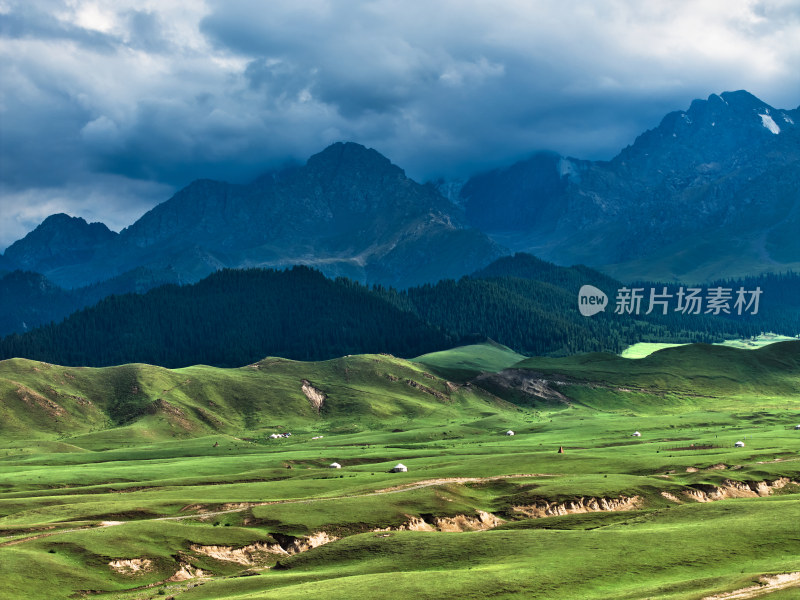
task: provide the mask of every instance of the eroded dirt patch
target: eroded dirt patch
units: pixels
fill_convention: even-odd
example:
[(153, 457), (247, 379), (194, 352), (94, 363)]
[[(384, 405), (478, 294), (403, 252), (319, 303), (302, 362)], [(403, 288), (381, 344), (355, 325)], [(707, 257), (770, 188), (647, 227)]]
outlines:
[(751, 498), (768, 496), (789, 484), (796, 484), (791, 479), (783, 477), (773, 481), (745, 482), (726, 480), (722, 486), (700, 486), (682, 492), (685, 496), (698, 502), (710, 502), (723, 500), (731, 498)]
[(481, 483), (518, 478), (551, 477), (556, 475), (550, 474), (534, 473), (536, 474), (517, 474), (486, 477), (462, 477), (442, 478), (423, 480), (384, 488), (368, 494), (373, 495), (395, 492), (438, 485), (452, 484)]
[(143, 574), (152, 570), (153, 564), (151, 560), (146, 558), (135, 558), (133, 559), (123, 559), (113, 560), (108, 563), (109, 567), (116, 572), (123, 575), (136, 575)]
[(540, 374), (522, 369), (507, 369), (497, 373), (491, 373), (478, 376), (474, 381), (481, 386), (487, 385), (491, 387), (495, 386), (503, 390), (518, 390), (529, 396), (557, 402), (568, 406), (572, 406), (572, 401), (558, 390), (557, 386), (566, 385), (566, 382), (547, 379)]
[(331, 536), (325, 532), (316, 532), (304, 538), (300, 538), (291, 543), (285, 550), (287, 554), (295, 554), (307, 551), (325, 544), (338, 540), (340, 538), (333, 536)]
[(481, 531), (491, 529), (500, 525), (505, 521), (494, 515), (483, 511), (477, 511), (475, 516), (461, 514), (450, 517), (433, 517), (428, 523), (423, 517), (410, 517), (408, 521), (398, 527), (391, 527), (375, 529), (374, 532), (404, 531), (428, 531), (451, 532)]
[(192, 423), (188, 418), (185, 412), (177, 406), (161, 398), (159, 398), (152, 402), (152, 411), (157, 414), (160, 413), (166, 415), (168, 419), (187, 431), (194, 429)]
[(744, 600), (787, 589), (793, 587), (800, 587), (800, 572), (787, 573), (760, 577), (758, 585), (751, 586), (730, 592), (708, 596), (705, 597), (701, 600)]
[(642, 502), (639, 496), (630, 497), (622, 496), (617, 498), (582, 497), (578, 499), (561, 503), (542, 501), (533, 505), (517, 506), (512, 507), (513, 511), (518, 512), (530, 518), (538, 518), (595, 512), (610, 512), (635, 510), (641, 506)]
[(65, 410), (58, 404), (52, 400), (21, 384), (15, 382), (18, 386), (16, 392), (19, 398), (29, 406), (33, 407), (37, 407), (45, 411), (49, 416), (54, 418), (65, 414)]
[(327, 395), (319, 389), (313, 386), (310, 381), (303, 378), (301, 388), (304, 394), (313, 408), (319, 413), (322, 408), (324, 403), (327, 398)]
[(288, 552), (278, 544), (258, 543), (238, 548), (227, 546), (217, 546), (215, 545), (205, 546), (193, 544), (189, 547), (193, 552), (207, 556), (221, 561), (232, 562), (248, 566), (262, 563), (267, 561), (276, 555), (288, 555)]
[(166, 580), (167, 581), (177, 582), (184, 581), (191, 579), (203, 577), (205, 574), (201, 569), (195, 568), (188, 564), (182, 564), (173, 576)]
[(429, 387), (419, 383), (411, 379), (406, 379), (405, 382), (408, 385), (425, 393), (433, 396), (442, 401), (447, 401), (448, 397), (444, 394), (433, 389)]

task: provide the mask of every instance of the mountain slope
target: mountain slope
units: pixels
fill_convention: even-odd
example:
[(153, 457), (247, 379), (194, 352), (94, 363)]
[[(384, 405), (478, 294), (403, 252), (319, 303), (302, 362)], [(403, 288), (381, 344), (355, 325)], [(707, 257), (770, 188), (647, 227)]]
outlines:
[(112, 294), (122, 294), (130, 292), (142, 293), (154, 287), (168, 283), (178, 283), (179, 279), (176, 273), (170, 269), (155, 271), (144, 268), (138, 268), (98, 284), (72, 289), (65, 289), (56, 285), (41, 274), (22, 271), (15, 271), (0, 276), (0, 336), (16, 333), (21, 333), (52, 322), (59, 322), (75, 311), (95, 304), (100, 300)]
[(541, 154), (513, 166), (474, 177), (460, 191), (471, 224), (489, 233), (498, 242), (561, 264), (583, 263), (600, 268), (620, 279), (702, 281), (727, 276), (738, 276), (765, 271), (779, 271), (800, 265), (800, 249), (795, 232), (800, 222), (800, 110), (777, 110), (742, 90), (694, 101), (688, 110), (667, 114), (657, 128), (646, 132), (610, 162), (592, 162)]
[(611, 294), (622, 285), (585, 267), (565, 268), (545, 263), (525, 254), (496, 261), (475, 276), (414, 287), (404, 291), (377, 287), (371, 289), (341, 277), (333, 281), (305, 266), (286, 271), (262, 270), (222, 270), (195, 284), (183, 286), (166, 285), (146, 293), (111, 296), (63, 321), (0, 340), (0, 358), (22, 357), (69, 365), (105, 366), (140, 361), (174, 368), (198, 363), (222, 366), (241, 366), (268, 354), (303, 360), (327, 359), (345, 354), (387, 352), (408, 357), (490, 338), (524, 355), (561, 355), (598, 351), (618, 352), (635, 342), (719, 342), (727, 338), (744, 338), (769, 330), (795, 335), (798, 330), (797, 276), (771, 277), (748, 281), (748, 286), (764, 285), (763, 309), (756, 315), (685, 315), (679, 312), (628, 315), (609, 310), (588, 318), (579, 314), (577, 292), (583, 284), (602, 284)]
[(253, 270), (223, 270), (191, 286), (166, 285), (145, 293), (107, 297), (94, 307), (77, 312), (58, 325), (48, 325), (23, 335), (11, 335), (0, 341), (3, 358), (26, 357), (67, 365), (101, 366), (139, 362), (175, 367), (197, 364), (213, 364), (219, 366), (242, 366), (269, 354), (296, 359), (317, 359), (364, 352), (388, 352), (409, 356), (453, 345), (451, 336), (428, 324), (412, 313), (394, 306), (359, 284), (343, 279), (333, 281), (306, 267), (294, 267), (291, 271)]

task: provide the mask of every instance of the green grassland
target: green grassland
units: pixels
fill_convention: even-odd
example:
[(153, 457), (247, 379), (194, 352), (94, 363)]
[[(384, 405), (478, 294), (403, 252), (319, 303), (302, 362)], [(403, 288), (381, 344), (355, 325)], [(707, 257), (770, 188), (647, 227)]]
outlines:
[[(351, 356), (314, 364), (271, 358), (237, 370), (199, 366), (175, 370), (136, 364), (100, 369), (66, 368), (22, 359), (0, 362), (0, 598), (198, 599), (327, 598), (546, 598), (699, 600), (709, 595), (756, 585), (760, 576), (800, 571), (800, 485), (789, 483), (770, 494), (699, 502), (686, 495), (739, 485), (800, 479), (800, 342), (781, 342), (750, 351), (703, 344), (666, 349), (635, 362), (605, 353), (558, 359), (524, 358), (494, 343), (464, 347), (407, 361), (384, 355)], [(631, 511), (573, 513), (534, 519), (516, 507), (637, 497)], [(286, 548), (322, 533), (336, 540), (295, 554), (257, 552), (241, 563), (202, 548)], [(486, 512), (499, 519), (483, 531), (406, 530), (409, 523), (475, 523)], [(148, 561), (139, 572), (118, 572), (108, 563), (137, 559)], [(799, 588), (770, 592), (769, 599), (797, 597)], [(306, 396), (309, 386), (325, 397), (320, 406)], [(398, 461), (408, 466), (408, 473), (388, 472)], [(171, 580), (182, 567), (191, 571), (185, 580)], [(271, 440), (269, 434), (288, 431), (293, 436)]]
[[(728, 346), (736, 348), (747, 349), (757, 349), (770, 344), (782, 341), (790, 341), (796, 338), (770, 333), (765, 333), (750, 339), (739, 339), (727, 340), (716, 345)], [(684, 344), (661, 343), (645, 342), (639, 342), (628, 347), (621, 353), (621, 357), (635, 359), (643, 358), (661, 349), (679, 346)]]
[(647, 342), (639, 342), (628, 347), (620, 354), (623, 358), (634, 359), (638, 359), (643, 358), (659, 350), (683, 345), (685, 344), (669, 343)]
[(445, 351), (431, 353), (420, 356), (412, 361), (426, 366), (436, 373), (453, 381), (466, 381), (483, 372), (497, 372), (512, 367), (526, 357), (500, 344), (493, 342), (464, 346)]

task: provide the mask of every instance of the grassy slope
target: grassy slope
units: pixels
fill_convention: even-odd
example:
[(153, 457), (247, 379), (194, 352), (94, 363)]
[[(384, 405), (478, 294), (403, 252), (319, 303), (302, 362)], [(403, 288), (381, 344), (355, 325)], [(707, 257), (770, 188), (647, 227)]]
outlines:
[(620, 355), (621, 357), (629, 359), (639, 359), (648, 356), (654, 352), (667, 348), (679, 346), (684, 344), (682, 344), (647, 342), (640, 342), (627, 347)]
[(632, 361), (613, 354), (597, 353), (559, 359), (535, 357), (519, 362), (516, 367), (540, 372), (550, 375), (562, 375), (569, 378), (614, 386), (633, 386), (651, 390), (693, 395), (782, 397), (797, 395), (800, 391), (800, 341), (789, 341), (773, 344), (750, 352), (729, 347), (698, 344), (662, 349), (640, 360)]
[(468, 380), (483, 372), (496, 372), (508, 368), (525, 359), (526, 357), (500, 344), (493, 342), (464, 346), (448, 350), (426, 354), (412, 360), (424, 365), (436, 373), (451, 380), (456, 381)]
[[(426, 372), (422, 365), (384, 355), (360, 355), (309, 364), (272, 357), (241, 369), (222, 369), (200, 366), (173, 370), (138, 364), (97, 369), (63, 367), (20, 359), (0, 362), (0, 432), (6, 439), (18, 437), (49, 439), (55, 435), (70, 436), (81, 447), (104, 448), (127, 443), (203, 435), (216, 432), (239, 434), (254, 430), (333, 426), (358, 429), (435, 414), (441, 421), (453, 415), (477, 414), (494, 407), (497, 402), (479, 390), (452, 389), (445, 381)], [(301, 390), (305, 379), (328, 396), (319, 412), (314, 408)]]
[[(790, 524), (800, 520), (797, 495), (672, 505), (659, 492), (679, 494), (689, 486), (721, 485), (725, 480), (758, 481), (800, 476), (798, 417), (799, 343), (785, 343), (750, 352), (702, 345), (666, 350), (636, 362), (601, 354), (558, 360), (526, 359), (519, 366), (572, 378), (562, 389), (574, 403), (529, 410), (509, 405), (469, 385), (455, 389), (425, 372), (430, 367), (384, 356), (359, 356), (312, 364), (267, 358), (255, 367), (225, 371), (201, 366), (173, 371), (137, 365), (107, 369), (68, 369), (24, 361), (1, 364), (3, 409), (18, 424), (5, 430), (0, 456), (0, 598), (28, 597), (34, 585), (42, 598), (68, 598), (78, 590), (106, 590), (92, 597), (126, 600), (172, 596), (179, 599), (464, 597), (615, 598), (697, 600), (708, 593), (748, 586), (762, 573), (797, 570), (800, 541)], [(190, 544), (242, 546), (322, 531), (344, 539), (280, 561), (284, 568), (240, 578), (249, 567), (197, 555)], [(524, 520), (511, 506), (592, 496), (615, 497), (641, 495), (642, 509), (626, 513), (579, 514), (536, 520)], [(410, 532), (370, 533), (375, 528), (401, 525), (410, 518), (473, 514), (479, 509), (510, 521), (494, 531), (466, 533)], [(164, 398), (170, 406), (114, 428), (107, 411), (115, 399)], [(511, 357), (496, 347), (471, 347), (435, 357), (438, 365), (485, 364), (500, 367)], [(470, 483), (446, 482), (379, 496), (374, 491), (431, 479), (512, 475), (522, 472), (548, 475)], [(148, 557), (153, 569), (137, 575), (114, 575), (109, 560)], [(186, 563), (212, 574), (212, 580), (161, 583)], [(304, 378), (329, 394), (318, 415), (298, 387)], [(17, 385), (63, 404), (65, 413), (52, 415), (31, 396), (22, 401)], [(444, 400), (406, 384), (406, 378), (446, 394)], [(291, 426), (293, 437), (270, 441), (267, 433)], [(200, 507), (234, 511), (200, 519)], [(387, 473), (398, 460), (410, 467), (408, 474)], [(54, 534), (13, 545), (3, 543), (45, 533)], [(35, 426), (33, 439), (22, 438), (26, 422)], [(100, 521), (124, 521), (119, 525), (97, 529)], [(344, 466), (340, 472), (326, 468), (334, 459)], [(621, 386), (640, 386), (645, 391), (620, 392)], [(690, 442), (714, 447), (687, 451)], [(513, 438), (501, 435), (507, 427), (518, 432)], [(733, 448), (738, 439), (747, 439), (746, 448)], [(154, 588), (125, 592), (150, 583)], [(242, 502), (279, 504), (241, 506)]]
[[(796, 339), (787, 336), (772, 334), (763, 334), (753, 339), (727, 340), (717, 345), (720, 345), (743, 349), (756, 349), (774, 343), (782, 341), (790, 341)], [(640, 342), (630, 346), (623, 351), (620, 355), (624, 358), (636, 359), (643, 358), (659, 350), (685, 344), (656, 343), (646, 342)]]

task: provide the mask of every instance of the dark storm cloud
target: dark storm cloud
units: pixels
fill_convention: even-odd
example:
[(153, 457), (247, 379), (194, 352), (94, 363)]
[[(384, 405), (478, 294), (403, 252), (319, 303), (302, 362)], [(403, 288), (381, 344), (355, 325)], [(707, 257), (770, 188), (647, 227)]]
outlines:
[(243, 181), (289, 160), (303, 160), (333, 141), (352, 140), (377, 148), (419, 181), (437, 176), (462, 177), (474, 171), (505, 164), (543, 148), (582, 158), (609, 158), (670, 111), (687, 108), (692, 99), (744, 87), (777, 107), (795, 107), (800, 86), (799, 0), (729, 3), (706, 0), (639, 3), (632, 0), (550, 2), (444, 0), (422, 3), (392, 0), (299, 1), (212, 0), (208, 2), (109, 0), (0, 0), (0, 170), (1, 248), (56, 209), (107, 222), (117, 228), (194, 178), (205, 177)]
[[(688, 17), (675, 16), (691, 6), (687, 3), (659, 3), (643, 8), (628, 2), (593, 3), (577, 2), (557, 10), (542, 3), (431, 3), (420, 10), (420, 4), (385, 2), (309, 2), (300, 5), (276, 2), (266, 11), (259, 2), (240, 0), (211, 4), (212, 12), (202, 20), (201, 29), (218, 48), (251, 58), (247, 73), (252, 85), (260, 84), (265, 105), (277, 97), (273, 92), (298, 94), (304, 90), (310, 98), (336, 111), (343, 135), (379, 131), (378, 137), (358, 140), (374, 144), (418, 177), (429, 177), (436, 168), (455, 173), (460, 165), (476, 166), (509, 160), (535, 149), (548, 148), (586, 158), (609, 158), (647, 128), (654, 127), (667, 111), (685, 108), (692, 98), (741, 86), (742, 65), (729, 43), (743, 41), (739, 54), (760, 35), (767, 36), (759, 14), (735, 13), (706, 46), (689, 42), (716, 23), (723, 17), (714, 3), (694, 3)], [(760, 70), (789, 65), (766, 55), (762, 64), (744, 65), (751, 83), (761, 79)], [(786, 89), (785, 82), (766, 87)]]

